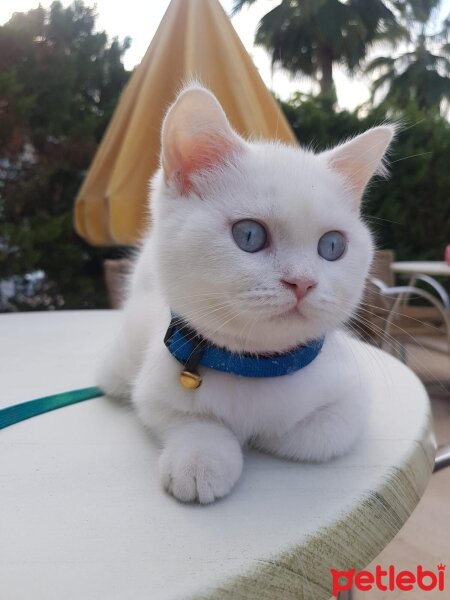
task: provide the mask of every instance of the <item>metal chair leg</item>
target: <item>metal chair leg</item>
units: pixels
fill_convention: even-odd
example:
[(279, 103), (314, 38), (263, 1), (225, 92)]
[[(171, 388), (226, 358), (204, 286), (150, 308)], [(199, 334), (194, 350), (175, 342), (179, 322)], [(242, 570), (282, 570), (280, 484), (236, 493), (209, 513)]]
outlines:
[(445, 444), (445, 445), (438, 447), (436, 456), (435, 460), (434, 471), (432, 472), (436, 472), (446, 467), (450, 466), (450, 444)]
[(338, 593), (337, 600), (352, 600), (353, 596), (353, 590), (352, 588), (346, 591), (342, 591)]

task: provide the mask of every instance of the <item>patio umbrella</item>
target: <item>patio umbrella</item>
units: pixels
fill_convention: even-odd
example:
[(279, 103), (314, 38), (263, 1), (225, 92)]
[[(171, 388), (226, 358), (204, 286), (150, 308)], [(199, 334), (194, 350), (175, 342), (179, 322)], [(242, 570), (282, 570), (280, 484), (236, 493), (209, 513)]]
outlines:
[(123, 93), (76, 200), (75, 223), (77, 232), (90, 243), (96, 245), (134, 245), (148, 222), (148, 181), (159, 165), (161, 122), (168, 107), (175, 99), (177, 92), (184, 83), (195, 77), (216, 94), (233, 126), (243, 136), (278, 140), (295, 144), (295, 137), (277, 104), (266, 87), (218, 0), (172, 0), (140, 65), (136, 68)]

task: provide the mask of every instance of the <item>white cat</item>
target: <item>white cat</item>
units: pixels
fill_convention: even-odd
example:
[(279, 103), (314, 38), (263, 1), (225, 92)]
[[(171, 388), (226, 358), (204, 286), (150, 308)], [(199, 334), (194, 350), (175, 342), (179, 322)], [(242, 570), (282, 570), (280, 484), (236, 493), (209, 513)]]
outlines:
[[(161, 444), (160, 469), (163, 486), (179, 500), (208, 503), (229, 493), (239, 478), (243, 467), (242, 447), (246, 444), (294, 460), (323, 461), (347, 451), (361, 432), (368, 409), (366, 381), (358, 344), (339, 328), (359, 303), (373, 252), (371, 237), (358, 212), (364, 189), (374, 173), (384, 173), (383, 156), (393, 136), (394, 126), (376, 127), (334, 149), (318, 154), (303, 149), (274, 143), (244, 141), (231, 128), (217, 99), (207, 90), (195, 84), (185, 89), (168, 111), (162, 129), (162, 166), (152, 181), (152, 227), (144, 241), (134, 269), (119, 335), (101, 370), (98, 383), (110, 396), (130, 398), (144, 424), (156, 435)], [(187, 389), (179, 383), (183, 366), (166, 347), (164, 339), (173, 312), (214, 347), (224, 348), (239, 364), (239, 356), (258, 355), (260, 361), (276, 359), (288, 364), (301, 346), (324, 337), (323, 347), (312, 363), (290, 374), (268, 377), (242, 376), (202, 366), (197, 367), (203, 383), (196, 389)]]

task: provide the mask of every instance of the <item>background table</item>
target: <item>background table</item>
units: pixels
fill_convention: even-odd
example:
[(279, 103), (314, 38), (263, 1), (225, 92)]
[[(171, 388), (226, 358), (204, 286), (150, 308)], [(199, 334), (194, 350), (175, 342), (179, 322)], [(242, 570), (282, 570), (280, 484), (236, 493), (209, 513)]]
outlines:
[[(157, 450), (131, 411), (102, 397), (25, 421), (0, 432), (0, 596), (8, 600), (176, 600), (181, 599), (322, 600), (330, 597), (331, 580), (329, 569), (362, 568), (372, 560), (401, 527), (421, 497), (433, 467), (434, 454), (428, 397), (415, 375), (391, 357), (361, 344), (361, 352), (365, 352), (373, 373), (372, 412), (368, 432), (350, 454), (324, 465), (299, 464), (249, 451), (242, 478), (230, 496), (210, 506), (182, 505), (161, 491), (157, 471)], [(118, 315), (113, 310), (0, 315), (0, 402), (3, 406), (63, 390), (92, 385), (98, 356), (111, 334)]]
[(434, 276), (450, 276), (450, 265), (444, 261), (400, 261), (391, 263), (391, 270), (395, 273), (408, 275), (423, 274)]

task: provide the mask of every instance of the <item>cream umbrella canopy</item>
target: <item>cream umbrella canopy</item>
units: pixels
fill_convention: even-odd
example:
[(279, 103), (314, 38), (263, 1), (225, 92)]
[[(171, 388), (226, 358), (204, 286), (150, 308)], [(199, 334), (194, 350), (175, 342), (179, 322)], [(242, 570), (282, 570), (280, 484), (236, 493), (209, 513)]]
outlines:
[(183, 83), (193, 79), (199, 80), (217, 96), (235, 130), (243, 136), (278, 140), (292, 144), (296, 143), (295, 137), (279, 107), (266, 87), (218, 0), (172, 0), (141, 63), (134, 72), (124, 91), (78, 195), (75, 208), (75, 226), (78, 233), (92, 245), (133, 245), (139, 238), (149, 218), (148, 199), (148, 181), (159, 165), (160, 130), (163, 117)]

